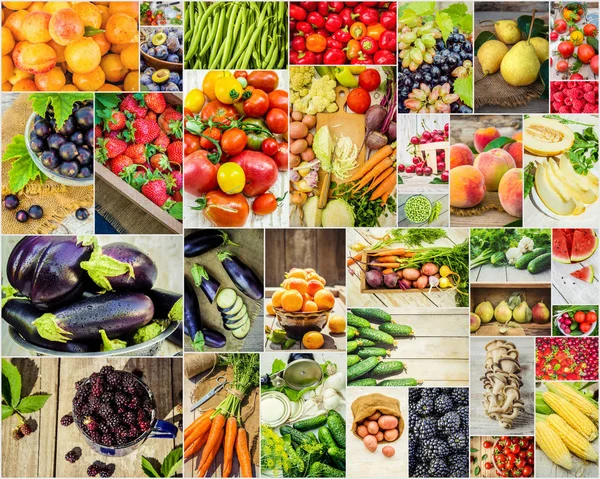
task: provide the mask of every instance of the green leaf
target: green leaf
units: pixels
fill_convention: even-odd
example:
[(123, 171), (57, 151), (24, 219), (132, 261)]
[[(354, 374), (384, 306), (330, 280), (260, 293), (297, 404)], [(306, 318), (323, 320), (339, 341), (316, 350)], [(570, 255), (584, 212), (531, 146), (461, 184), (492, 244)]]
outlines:
[(469, 107), (473, 108), (473, 83), (472, 72), (469, 76), (462, 78), (457, 78), (453, 85), (453, 92), (459, 95), (460, 99)]
[(36, 394), (23, 398), (16, 409), (23, 414), (27, 414), (35, 412), (39, 410), (44, 406), (50, 395), (46, 394)]
[(14, 408), (8, 405), (2, 404), (2, 420), (3, 420), (13, 415), (15, 411)]
[(522, 221), (522, 219), (518, 219), (516, 220), (511, 222), (503, 226), (506, 228), (508, 227), (513, 228), (519, 228), (523, 226)]
[[(54, 117), (57, 124), (57, 128), (61, 128), (68, 117), (72, 114), (73, 104), (78, 101), (88, 100), (94, 97), (88, 93), (35, 93), (28, 96), (34, 105), (34, 109), (40, 116), (44, 115), (47, 107), (51, 102), (54, 112)], [(41, 109), (44, 105), (43, 113), (40, 113)]]
[(457, 3), (450, 6), (440, 11), (448, 14), (452, 19), (453, 23), (457, 25), (461, 22), (462, 17), (467, 14), (468, 8), (465, 3)]
[(511, 138), (501, 136), (501, 137), (495, 139), (488, 143), (484, 149), (484, 151), (490, 151), (491, 149), (498, 148), (502, 148), (504, 145), (516, 142), (517, 141)]
[(486, 460), (488, 456), (487, 454), (483, 454), (481, 458), (482, 461), (485, 461)]
[(432, 14), (435, 10), (436, 6), (436, 2), (412, 2), (409, 4), (409, 8), (414, 11), (418, 15), (423, 16), (427, 16)]
[(481, 470), (479, 466), (476, 466), (474, 470), (474, 473), (477, 477), (480, 474)]
[(449, 35), (453, 32), (454, 24), (450, 16), (446, 13), (440, 12), (435, 12), (435, 22), (440, 30), (441, 31), (444, 42), (448, 39)]
[(126, 348), (127, 346), (127, 342), (118, 339), (110, 340), (107, 335), (105, 330), (100, 329), (99, 331), (102, 340), (101, 351), (109, 351)]
[(39, 115), (39, 116), (44, 117), (46, 113), (48, 105), (50, 104), (50, 99), (49, 95), (45, 94), (41, 94), (31, 94), (29, 97), (32, 103), (32, 107), (33, 111)]
[(586, 41), (589, 45), (593, 47), (596, 53), (597, 54), (599, 50), (598, 41), (598, 39), (592, 36), (588, 36), (586, 39)]
[(12, 140), (7, 146), (2, 157), (2, 162), (7, 161), (24, 156), (29, 156), (29, 153), (26, 148), (25, 139), (23, 135), (15, 135)]
[(449, 184), (446, 182), (441, 180), (441, 178), (437, 177), (436, 177), (431, 180), (430, 184)]
[(9, 171), (9, 189), (15, 193), (20, 191), (31, 181), (39, 179), (41, 183), (44, 183), (47, 178), (38, 168), (29, 155), (23, 156), (13, 162), (10, 170)]
[(183, 202), (177, 202), (174, 204), (168, 209), (168, 213), (174, 218), (178, 220), (183, 220)]
[(205, 341), (204, 338), (202, 331), (198, 331), (195, 335), (194, 339), (193, 337), (192, 345), (195, 350), (199, 352), (204, 352)]
[(542, 64), (540, 68), (540, 77), (545, 87), (543, 92), (540, 97), (543, 99), (549, 99), (549, 90), (550, 86), (549, 75), (549, 60), (545, 60)]
[(467, 14), (462, 17), (462, 20), (458, 24), (460, 29), (464, 34), (469, 35), (472, 33), (473, 29), (473, 17), (471, 14)]
[[(17, 367), (7, 360), (2, 358), (2, 382), (7, 381), (9, 386), (10, 398), (6, 398), (8, 403), (15, 409), (21, 400), (21, 374)], [(2, 389), (4, 394), (5, 390), (4, 383)]]
[(493, 32), (487, 31), (483, 31), (476, 37), (474, 45), (474, 54), (476, 55), (480, 47), (486, 42), (490, 40), (494, 40), (497, 39)]
[(143, 471), (146, 475), (146, 476), (150, 477), (161, 478), (160, 474), (156, 471), (154, 467), (151, 463), (146, 457), (142, 456), (141, 462), (141, 466)]
[(279, 359), (275, 359), (273, 362), (272, 367), (271, 374), (275, 374), (285, 369), (286, 365), (286, 364), (283, 360)]
[(183, 463), (183, 448), (180, 446), (172, 450), (165, 458), (163, 462), (161, 467), (161, 471), (162, 477), (166, 478), (171, 477), (176, 474), (179, 469)]
[(479, 452), (479, 450), (475, 448), (471, 447), (470, 449), (470, 453), (475, 453)]

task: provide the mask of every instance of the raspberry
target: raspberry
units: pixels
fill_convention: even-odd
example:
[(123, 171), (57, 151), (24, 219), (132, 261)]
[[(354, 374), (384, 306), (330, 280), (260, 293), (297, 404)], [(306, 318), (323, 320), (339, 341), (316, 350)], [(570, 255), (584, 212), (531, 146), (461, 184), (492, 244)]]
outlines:
[(78, 456), (76, 452), (74, 450), (71, 450), (65, 455), (65, 459), (70, 463), (74, 463), (78, 460)]
[(60, 421), (61, 425), (66, 427), (72, 424), (73, 423), (73, 419), (72, 415), (68, 414), (67, 414), (63, 416)]
[(25, 436), (27, 436), (31, 434), (31, 428), (27, 423), (23, 423), (22, 425), (21, 423), (20, 429), (19, 427), (21, 433)]
[(571, 106), (573, 102), (574, 98), (567, 96), (564, 101), (564, 105), (569, 106)]
[(98, 467), (95, 465), (90, 465), (87, 469), (87, 475), (90, 477), (94, 477), (98, 475), (99, 471)]
[(567, 88), (569, 89), (562, 90), (565, 96), (565, 98), (574, 98), (576, 89)]
[(553, 89), (557, 90), (555, 91), (560, 91), (564, 89), (565, 85), (563, 82), (553, 82), (552, 85)]
[(564, 95), (561, 91), (557, 92), (552, 95), (552, 99), (553, 101), (562, 102), (564, 99)]
[(593, 91), (586, 91), (588, 92), (584, 93), (583, 97), (586, 102), (592, 104), (596, 103), (596, 96)]
[(552, 110), (553, 112), (557, 112), (562, 105), (564, 104), (560, 102), (552, 102)]
[(587, 82), (585, 84), (584, 82), (583, 88), (584, 92), (589, 92), (593, 91), (594, 87), (595, 86), (591, 83)]
[(559, 110), (558, 112), (561, 113), (571, 113), (571, 111), (570, 107), (563, 105)]
[(583, 112), (581, 113), (594, 113), (596, 110), (597, 112), (597, 107), (594, 105), (588, 103), (584, 105)]
[(569, 81), (568, 84), (568, 88), (570, 89), (574, 89), (578, 88), (579, 85), (578, 84), (576, 81)]
[(581, 113), (583, 110), (584, 104), (581, 100), (575, 99), (577, 100), (573, 100), (572, 108), (572, 112), (575, 113)]

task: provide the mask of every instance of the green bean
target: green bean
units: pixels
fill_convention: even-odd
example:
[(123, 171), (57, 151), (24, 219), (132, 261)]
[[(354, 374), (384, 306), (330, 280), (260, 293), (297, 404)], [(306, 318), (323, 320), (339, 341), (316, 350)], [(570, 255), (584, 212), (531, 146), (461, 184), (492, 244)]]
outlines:
[(199, 46), (199, 42), (201, 34), (207, 23), (209, 18), (212, 14), (212, 12), (218, 9), (224, 5), (219, 2), (215, 2), (207, 8), (202, 15), (201, 19), (198, 24), (194, 26), (195, 32), (189, 47), (186, 51), (185, 59), (191, 59), (196, 52)]
[(239, 7), (239, 3), (235, 3), (230, 13), (226, 36), (225, 37), (225, 43), (223, 49), (223, 54), (221, 55), (220, 66), (221, 69), (224, 69), (231, 55), (231, 50), (232, 46), (235, 21), (238, 18), (237, 11)]
[(242, 60), (240, 68), (247, 68), (242, 65), (247, 65), (249, 61), (251, 55), (254, 50), (254, 47), (259, 34), (264, 26), (272, 17), (260, 18), (265, 11), (264, 9), (259, 18), (259, 23), (258, 27), (254, 32), (247, 47), (246, 52)]
[(262, 68), (269, 69), (273, 69), (278, 58), (278, 54), (280, 41), (280, 36), (278, 35), (273, 39), (273, 43), (262, 65)]
[(226, 67), (226, 69), (241, 68), (236, 66), (237, 65), (237, 61), (240, 57), (246, 50), (246, 46), (250, 38), (253, 34), (253, 28), (256, 24), (255, 22), (251, 24), (250, 28), (248, 28), (246, 33), (244, 37), (240, 43), (237, 47), (236, 52), (232, 59), (229, 62)]
[(221, 46), (223, 30), (225, 22), (226, 14), (226, 9), (222, 9), (220, 13), (218, 25), (217, 32), (214, 42), (212, 44), (211, 53), (209, 59), (209, 65), (212, 65), (215, 58), (218, 52), (222, 51)]
[(210, 32), (207, 37), (206, 41), (202, 44), (202, 48), (198, 54), (199, 58), (200, 57), (204, 56), (212, 46), (218, 31), (218, 19), (215, 19), (210, 29)]
[(260, 53), (262, 58), (265, 58), (267, 53), (267, 44), (270, 32), (269, 30), (269, 26), (267, 25), (263, 30), (263, 32), (261, 36)]

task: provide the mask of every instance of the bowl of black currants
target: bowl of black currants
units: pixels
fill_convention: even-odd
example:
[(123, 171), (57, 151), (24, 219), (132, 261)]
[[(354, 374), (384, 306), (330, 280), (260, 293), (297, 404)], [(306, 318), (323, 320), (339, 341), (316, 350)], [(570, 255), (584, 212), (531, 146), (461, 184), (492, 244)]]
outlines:
[(92, 99), (73, 103), (72, 112), (60, 126), (57, 123), (52, 105), (49, 105), (44, 116), (33, 113), (27, 122), (25, 135), (28, 140), (26, 146), (33, 160), (39, 169), (47, 176), (58, 183), (70, 186), (88, 186), (93, 184), (94, 115)]

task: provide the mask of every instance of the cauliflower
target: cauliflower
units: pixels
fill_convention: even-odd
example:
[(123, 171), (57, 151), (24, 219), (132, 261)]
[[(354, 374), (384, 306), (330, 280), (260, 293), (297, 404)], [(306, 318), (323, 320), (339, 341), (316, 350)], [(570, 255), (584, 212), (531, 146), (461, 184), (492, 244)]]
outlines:
[(305, 96), (300, 94), (300, 98), (296, 98), (293, 102), (294, 109), (306, 114), (313, 115), (317, 113), (325, 111), (330, 112), (335, 112), (338, 108), (335, 102), (336, 96), (335, 89), (336, 81), (330, 78), (328, 74), (324, 76), (313, 80), (309, 90)]
[(314, 77), (315, 71), (316, 71), (314, 67), (292, 67), (290, 74), (290, 89), (294, 92), (306, 91), (307, 93), (299, 95), (304, 96), (308, 93), (307, 86), (310, 85)]

